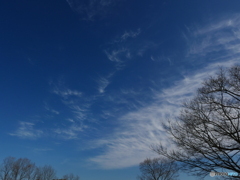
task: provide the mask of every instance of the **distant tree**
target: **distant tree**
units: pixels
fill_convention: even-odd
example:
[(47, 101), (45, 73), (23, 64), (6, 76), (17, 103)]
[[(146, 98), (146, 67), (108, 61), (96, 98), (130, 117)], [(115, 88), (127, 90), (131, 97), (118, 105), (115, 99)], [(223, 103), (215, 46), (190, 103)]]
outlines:
[(77, 174), (76, 177), (74, 174), (70, 173), (71, 174), (67, 174), (63, 176), (63, 179), (70, 180), (80, 180), (80, 178)]
[(141, 172), (141, 176), (138, 177), (139, 180), (176, 180), (176, 179), (178, 176), (178, 171), (179, 169), (176, 163), (166, 158), (159, 158), (149, 159), (149, 158), (140, 163), (139, 168)]
[(25, 158), (21, 158), (16, 161), (15, 162), (13, 168), (13, 174), (14, 180), (15, 180), (32, 179), (33, 177), (32, 176), (34, 171), (36, 167), (34, 163), (32, 163), (29, 159)]
[(36, 171), (36, 178), (39, 180), (51, 180), (56, 178), (56, 172), (53, 168), (53, 167), (49, 165), (46, 165), (42, 167), (38, 167)]
[[(38, 167), (28, 159), (26, 158), (21, 158), (17, 159), (14, 157), (8, 157), (3, 160), (3, 162), (0, 166), (0, 180), (52, 180), (57, 178), (55, 169), (51, 166), (50, 165), (46, 165), (42, 167)], [(79, 176), (77, 174), (76, 176), (71, 173), (72, 174), (67, 174), (63, 176), (63, 179), (70, 180), (80, 180)]]
[(9, 180), (11, 178), (12, 170), (13, 165), (15, 161), (15, 158), (13, 157), (8, 157), (6, 158), (5, 158), (0, 168), (0, 180)]
[(218, 172), (220, 168), (224, 171), (237, 172), (239, 175), (234, 177), (235, 178), (240, 179), (240, 65), (236, 65), (226, 70), (227, 69), (220, 68), (219, 72), (215, 76), (205, 80), (202, 87), (197, 90), (197, 95), (188, 102), (184, 103), (182, 112), (174, 123), (170, 122), (164, 127), (171, 136), (176, 148), (175, 150), (171, 151), (161, 145), (153, 148), (157, 153), (173, 160), (181, 162), (183, 169), (197, 176), (201, 176), (203, 178), (212, 171)]
[(9, 158), (5, 158), (3, 163), (0, 169), (0, 179), (3, 180), (21, 180), (25, 179), (28, 180), (33, 179), (34, 173), (35, 168), (36, 168), (34, 163), (32, 163), (29, 159), (25, 158), (15, 159), (17, 158), (11, 157), (7, 157)]

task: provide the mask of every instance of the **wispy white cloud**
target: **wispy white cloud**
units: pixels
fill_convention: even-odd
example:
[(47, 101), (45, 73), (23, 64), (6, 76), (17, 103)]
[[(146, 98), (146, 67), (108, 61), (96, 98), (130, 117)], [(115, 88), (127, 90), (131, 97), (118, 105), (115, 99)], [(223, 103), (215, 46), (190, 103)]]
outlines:
[[(151, 89), (153, 100), (140, 106), (137, 109), (123, 113), (114, 119), (118, 122), (118, 126), (111, 135), (97, 140), (90, 143), (94, 143), (93, 148), (104, 148), (104, 151), (98, 155), (88, 160), (102, 168), (108, 169), (117, 168), (123, 168), (137, 165), (143, 160), (148, 157), (158, 156), (150, 150), (150, 146), (160, 142), (165, 146), (169, 148), (174, 148), (171, 143), (166, 134), (163, 130), (161, 124), (165, 122), (169, 119), (173, 120), (179, 113), (181, 109), (181, 103), (193, 97), (198, 87), (201, 87), (202, 81), (212, 75), (214, 75), (220, 66), (229, 67), (239, 62), (240, 55), (239, 52), (240, 41), (238, 41), (240, 32), (239, 22), (233, 23), (240, 16), (234, 15), (233, 17), (227, 20), (224, 18), (212, 23), (192, 31), (192, 36), (187, 37), (188, 43), (188, 48), (185, 62), (190, 63), (189, 57), (194, 56), (194, 61), (202, 61), (202, 65), (197, 69), (189, 70), (189, 68), (181, 72), (183, 78), (177, 81), (174, 81), (171, 87)], [(110, 116), (109, 111), (105, 114)], [(126, 90), (122, 93), (129, 93)]]
[(132, 55), (129, 49), (125, 48), (120, 48), (120, 49), (109, 51), (106, 50), (104, 51), (107, 56), (107, 57), (110, 61), (115, 62), (115, 65), (117, 70), (120, 70), (126, 65), (123, 63), (127, 61), (125, 60), (131, 59)]
[(71, 105), (70, 108), (73, 110), (71, 111), (75, 114), (74, 118), (75, 116), (75, 121), (81, 121), (81, 122), (87, 119), (88, 118), (90, 117), (88, 116), (90, 104), (89, 103), (85, 103), (84, 105), (84, 103), (80, 105), (79, 106), (77, 102), (76, 104)]
[[(143, 159), (150, 156), (152, 157), (157, 156), (149, 150), (150, 145), (157, 142), (164, 141), (164, 145), (168, 143), (166, 140), (166, 135), (162, 131), (162, 129), (158, 120), (163, 116), (169, 116), (172, 110), (165, 108), (170, 112), (168, 113), (162, 114), (163, 111), (156, 105), (152, 105), (148, 107), (137, 110), (139, 111), (129, 113), (125, 115), (120, 118), (121, 124), (112, 137), (96, 142), (99, 146), (105, 146), (106, 150), (103, 154), (89, 159), (91, 161), (98, 164), (102, 168), (112, 169), (128, 167), (136, 165)], [(160, 114), (161, 116), (156, 117)]]
[(115, 50), (109, 51), (111, 52), (105, 51), (105, 52), (109, 60), (114, 62), (121, 63), (124, 61), (124, 58), (130, 58), (129, 52), (130, 53), (128, 49), (124, 48), (121, 49)]
[(44, 106), (47, 111), (51, 111), (50, 112), (58, 115), (59, 113), (60, 112), (56, 110), (49, 107), (49, 106), (45, 101), (45, 106)]
[(139, 29), (135, 32), (131, 31), (125, 31), (125, 32), (121, 37), (120, 39), (122, 40), (120, 41), (124, 41), (129, 38), (134, 38), (138, 36), (141, 32), (141, 29)]
[(240, 17), (240, 15), (238, 14), (231, 15), (233, 14), (226, 15), (225, 13), (224, 17), (221, 17), (215, 20), (210, 21), (205, 27), (198, 28), (198, 30), (195, 30), (194, 33), (195, 35), (202, 34), (202, 35), (212, 33), (219, 32), (226, 29), (232, 29), (240, 26), (240, 21), (239, 23)]
[(174, 119), (179, 114), (182, 102), (192, 97), (197, 88), (201, 86), (202, 80), (215, 73), (219, 66), (227, 66), (232, 65), (238, 61), (229, 61), (226, 63), (217, 63), (209, 65), (205, 68), (184, 77), (184, 79), (175, 83), (171, 88), (164, 89), (160, 92), (156, 90), (153, 94), (155, 100), (151, 103), (137, 110), (125, 114), (118, 118), (119, 123), (119, 127), (115, 129), (115, 133), (110, 137), (92, 142), (97, 147), (105, 147), (106, 149), (104, 153), (89, 159), (89, 161), (96, 163), (102, 168), (110, 169), (130, 167), (131, 166), (138, 165), (144, 158), (151, 157), (156, 157), (157, 155), (150, 150), (150, 146), (161, 142), (164, 145), (169, 148), (174, 148), (163, 129), (161, 125), (169, 119)]
[[(63, 80), (59, 80), (57, 84), (51, 82), (50, 85), (53, 85), (52, 92), (57, 95), (63, 98), (62, 100), (63, 104), (64, 104), (75, 114), (75, 118), (79, 119), (77, 120), (83, 119), (81, 120), (85, 119), (87, 110), (90, 107), (91, 103), (91, 97), (90, 99), (84, 96), (83, 97), (83, 93), (77, 90), (72, 90), (68, 88), (65, 84)], [(52, 111), (54, 110), (52, 108), (51, 110), (45, 102), (45, 108), (48, 110)], [(59, 111), (54, 111), (56, 113)], [(71, 118), (70, 118), (71, 120), (73, 119)]]
[(159, 46), (160, 43), (156, 43), (152, 41), (146, 41), (144, 42), (143, 42), (139, 44), (137, 49), (136, 51), (136, 55), (141, 56), (142, 56), (149, 50), (155, 49), (160, 47)]
[(82, 92), (80, 92), (76, 90), (64, 89), (60, 89), (56, 87), (53, 91), (53, 93), (54, 93), (61, 96), (66, 99), (67, 98), (71, 96), (75, 96), (80, 97), (82, 96)]
[(116, 2), (117, 1), (109, 0), (90, 0), (86, 1), (76, 0), (66, 0), (66, 1), (73, 11), (74, 11), (83, 15), (83, 20), (94, 20), (94, 18), (98, 15), (102, 16), (103, 15), (109, 10), (109, 8), (113, 6)]
[(67, 121), (72, 122), (76, 122), (72, 119), (67, 119)]
[[(52, 81), (49, 83), (52, 87), (52, 91), (51, 92), (57, 95), (62, 98), (62, 102), (66, 107), (65, 111), (63, 112), (69, 111), (70, 115), (68, 114), (67, 118), (58, 123), (56, 123), (54, 128), (51, 129), (51, 133), (53, 136), (65, 139), (78, 139), (81, 133), (83, 133), (86, 128), (88, 128), (87, 123), (88, 122), (93, 121), (92, 115), (90, 111), (89, 110), (94, 99), (93, 97), (89, 97), (89, 98), (81, 92), (77, 90), (73, 90), (69, 88), (65, 85), (65, 81), (62, 77), (56, 83)], [(51, 107), (50, 109), (48, 105), (45, 105), (47, 110), (49, 110), (54, 113), (52, 108)]]
[(119, 106), (119, 105), (125, 107), (124, 110), (135, 110), (139, 108), (144, 106), (151, 101), (151, 95), (147, 93), (144, 90), (135, 88), (137, 89), (129, 88), (131, 89), (121, 89), (115, 94), (117, 95), (108, 95), (110, 96), (106, 97), (106, 100)]
[[(133, 39), (137, 39), (136, 37), (140, 35), (141, 31), (140, 27), (137, 31), (125, 31), (122, 35), (118, 35), (118, 37), (113, 40), (114, 41), (108, 43), (108, 45), (111, 44), (111, 46), (110, 46), (104, 50), (104, 52), (109, 60), (115, 63), (116, 69), (119, 70), (123, 69), (125, 66), (127, 61), (131, 59), (135, 56), (138, 55), (137, 49), (136, 51), (135, 48), (140, 45), (138, 43), (137, 46), (131, 47), (132, 45), (129, 44), (135, 44)], [(146, 43), (143, 48), (143, 46), (138, 50), (140, 51), (145, 51), (146, 49)]]
[(98, 82), (99, 86), (98, 89), (99, 93), (104, 93), (105, 92), (105, 88), (109, 85), (110, 81), (106, 78), (103, 77), (99, 78)]
[[(115, 63), (116, 70), (122, 70), (127, 64), (130, 60), (134, 60), (140, 56), (143, 57), (143, 55), (147, 53), (150, 50), (156, 49), (159, 45), (161, 43), (156, 43), (150, 40), (143, 39), (140, 35), (142, 31), (140, 28), (135, 31), (130, 30), (126, 31), (122, 34), (117, 36), (114, 40), (108, 43), (108, 48), (105, 48), (104, 52), (109, 60)], [(171, 61), (170, 58), (169, 61)]]
[(57, 124), (58, 128), (55, 128), (51, 131), (58, 137), (65, 139), (78, 139), (81, 132), (82, 134), (88, 127), (86, 124), (87, 122), (92, 121), (91, 113), (90, 113), (89, 109), (91, 105), (90, 102), (85, 102), (73, 101), (69, 102), (65, 101), (65, 103), (70, 110), (71, 110), (72, 116), (71, 118), (67, 118), (65, 122), (61, 124)]
[(206, 58), (216, 59), (216, 56), (219, 60), (222, 54), (222, 58), (233, 58), (236, 54), (238, 57), (240, 45), (240, 24), (239, 22), (240, 18), (240, 14), (236, 14), (234, 15), (230, 15), (226, 17), (219, 18), (218, 20), (212, 21), (206, 25), (200, 28), (195, 27), (191, 28), (188, 28), (189, 34), (184, 36), (188, 43), (188, 50), (187, 54), (189, 58), (194, 58), (194, 56), (202, 56)]
[(169, 65), (173, 65), (173, 63), (170, 57), (160, 56), (152, 56), (154, 55), (150, 56), (150, 59), (153, 61), (157, 62), (161, 62), (168, 61), (169, 63)]
[(107, 87), (111, 82), (110, 80), (112, 76), (116, 73), (116, 71), (111, 73), (110, 73), (106, 76), (102, 76), (97, 79), (96, 81), (98, 85), (98, 90), (100, 94), (104, 93), (106, 88), (107, 88)]
[(59, 134), (59, 137), (66, 139), (78, 139), (79, 137), (79, 133), (83, 131), (85, 127), (81, 124), (77, 123), (73, 122), (75, 123), (72, 123), (72, 125), (64, 128), (58, 128), (54, 130), (54, 134), (55, 132), (58, 136)]
[(14, 136), (16, 136), (22, 138), (31, 139), (35, 139), (41, 137), (43, 135), (43, 131), (41, 130), (36, 129), (34, 128), (35, 124), (34, 123), (26, 122), (20, 122), (20, 125), (17, 130), (13, 133), (9, 133), (9, 135)]

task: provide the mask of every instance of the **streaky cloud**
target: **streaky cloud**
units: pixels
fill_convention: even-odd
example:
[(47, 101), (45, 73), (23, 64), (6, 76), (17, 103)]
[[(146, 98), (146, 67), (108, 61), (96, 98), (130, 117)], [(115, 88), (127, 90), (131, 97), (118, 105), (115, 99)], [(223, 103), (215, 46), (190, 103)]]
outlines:
[(188, 47), (187, 56), (193, 59), (200, 56), (205, 57), (206, 61), (210, 58), (216, 60), (234, 58), (234, 56), (238, 57), (239, 53), (240, 43), (240, 21), (239, 23), (240, 18), (240, 14), (236, 14), (232, 15), (228, 15), (227, 17), (222, 17), (216, 20), (205, 25), (201, 28), (195, 27), (188, 28), (189, 36), (185, 34), (184, 37), (188, 43)]
[(99, 86), (98, 89), (99, 93), (104, 93), (106, 88), (109, 84), (110, 83), (108, 79), (106, 78), (100, 77), (102, 78), (99, 78), (98, 82)]
[(58, 128), (54, 130), (54, 134), (55, 132), (60, 137), (67, 140), (74, 139), (78, 139), (79, 132), (82, 132), (84, 128), (82, 125), (83, 124), (75, 123), (75, 121), (72, 125), (66, 128)]
[[(158, 144), (160, 142), (166, 147), (173, 150), (175, 147), (171, 145), (169, 137), (163, 129), (161, 125), (169, 120), (177, 120), (176, 118), (180, 112), (182, 103), (192, 98), (195, 94), (197, 88), (201, 87), (201, 83), (210, 76), (214, 75), (220, 67), (229, 67), (235, 64), (239, 63), (240, 53), (240, 38), (240, 23), (236, 22), (236, 21), (240, 16), (235, 14), (227, 18), (223, 18), (204, 25), (200, 28), (189, 30), (190, 35), (185, 37), (187, 43), (186, 55), (184, 61), (187, 63), (198, 63), (199, 67), (191, 70), (187, 70), (181, 69), (182, 79), (173, 82), (171, 86), (163, 88), (151, 88), (151, 92), (153, 97), (152, 101), (131, 111), (129, 111), (115, 118), (118, 122), (118, 126), (111, 135), (98, 139), (90, 143), (94, 143), (93, 148), (104, 148), (104, 151), (93, 157), (89, 158), (89, 161), (101, 168), (106, 169), (116, 169), (129, 167), (138, 165), (141, 161), (147, 157), (155, 157), (158, 155), (151, 151), (150, 146)], [(111, 116), (111, 112), (105, 111), (106, 116)], [(123, 93), (131, 93), (125, 90), (123, 90)]]
[(129, 38), (134, 38), (138, 36), (141, 32), (141, 31), (140, 27), (136, 32), (130, 31), (125, 31), (125, 33), (121, 36), (120, 40), (121, 38), (121, 41), (124, 41)]
[(98, 140), (91, 142), (95, 144), (95, 148), (102, 147), (106, 148), (104, 152), (97, 156), (90, 158), (89, 161), (104, 169), (116, 169), (129, 167), (138, 165), (145, 157), (157, 157), (157, 155), (151, 151), (150, 146), (155, 145), (161, 142), (165, 147), (174, 148), (171, 144), (169, 137), (162, 128), (162, 123), (166, 122), (170, 119), (174, 120), (180, 111), (182, 102), (194, 96), (196, 89), (201, 86), (202, 80), (215, 73), (219, 66), (227, 66), (232, 65), (238, 61), (229, 61), (227, 62), (210, 64), (210, 65), (185, 77), (181, 80), (177, 82), (173, 86), (161, 91), (155, 91), (153, 94), (155, 101), (137, 110), (124, 114), (118, 118), (119, 126), (111, 136)]
[(45, 102), (45, 104), (44, 108), (48, 111), (50, 111), (50, 112), (58, 115), (59, 113), (60, 115), (60, 112), (54, 109), (50, 108), (48, 104)]
[(107, 58), (111, 61), (115, 63), (115, 66), (117, 70), (120, 70), (124, 68), (125, 66), (125, 62), (130, 59), (131, 59), (132, 56), (130, 50), (127, 48), (118, 48), (120, 49), (115, 49), (111, 51), (107, 51), (107, 50), (104, 51), (107, 56)]
[(82, 92), (76, 91), (78, 90), (63, 89), (56, 88), (53, 90), (53, 94), (54, 93), (63, 97), (64, 98), (68, 98), (70, 96), (74, 96), (81, 97), (82, 96)]
[(13, 133), (9, 133), (9, 135), (14, 136), (16, 136), (20, 138), (27, 139), (35, 139), (39, 138), (43, 136), (43, 132), (44, 131), (40, 130), (34, 128), (35, 124), (34, 123), (21, 121), (19, 124), (20, 124), (17, 130)]

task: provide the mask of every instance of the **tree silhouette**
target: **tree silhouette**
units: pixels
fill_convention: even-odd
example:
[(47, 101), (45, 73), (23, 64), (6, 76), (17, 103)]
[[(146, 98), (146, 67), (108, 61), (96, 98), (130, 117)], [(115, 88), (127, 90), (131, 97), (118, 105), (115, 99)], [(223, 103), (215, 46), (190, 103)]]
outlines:
[(137, 178), (140, 180), (176, 180), (176, 179), (178, 176), (178, 171), (179, 169), (177, 165), (174, 161), (169, 160), (165, 158), (159, 158), (149, 159), (149, 158), (140, 163), (139, 168), (142, 174)]
[(176, 122), (169, 122), (169, 124), (163, 126), (171, 136), (176, 149), (171, 151), (161, 145), (153, 147), (153, 150), (159, 154), (181, 163), (183, 170), (184, 170), (200, 177), (204, 177), (212, 171), (218, 172), (221, 168), (224, 171), (237, 172), (239, 175), (232, 178), (240, 178), (240, 128), (240, 65), (236, 65), (227, 69), (221, 68), (215, 76), (204, 81), (202, 87), (198, 89), (196, 96), (189, 101), (183, 104), (183, 109)]

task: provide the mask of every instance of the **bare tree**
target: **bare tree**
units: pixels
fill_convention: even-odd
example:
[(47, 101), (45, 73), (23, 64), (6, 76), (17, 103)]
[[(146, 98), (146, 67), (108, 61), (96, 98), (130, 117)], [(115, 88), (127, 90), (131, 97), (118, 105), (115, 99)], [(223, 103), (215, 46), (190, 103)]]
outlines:
[(14, 163), (13, 170), (13, 176), (15, 180), (32, 179), (31, 175), (35, 168), (35, 164), (30, 161), (29, 159), (25, 158), (21, 158), (19, 159)]
[(80, 180), (80, 178), (77, 174), (76, 177), (74, 174), (70, 173), (71, 174), (67, 174), (63, 176), (63, 179), (68, 180)]
[(151, 159), (147, 158), (147, 159), (140, 163), (139, 168), (142, 174), (138, 178), (138, 179), (143, 180), (173, 180), (177, 178), (178, 176), (178, 171), (179, 169), (176, 163), (166, 158), (157, 158)]
[[(17, 159), (14, 157), (6, 157), (0, 167), (0, 180), (52, 180), (56, 178), (56, 172), (51, 165), (46, 165), (42, 167), (38, 167), (28, 159), (26, 158), (21, 158)], [(63, 178), (66, 180), (80, 180), (79, 176), (76, 176), (71, 173), (71, 174), (64, 175)]]
[(12, 168), (15, 161), (15, 158), (13, 157), (8, 157), (6, 158), (5, 158), (2, 165), (1, 164), (0, 173), (0, 179), (3, 180), (10, 180), (12, 171)]
[(46, 165), (42, 167), (38, 167), (36, 171), (36, 178), (39, 180), (51, 180), (55, 178), (56, 178), (56, 171), (51, 167), (53, 166), (47, 165)]
[(33, 178), (33, 174), (35, 169), (35, 164), (30, 161), (29, 159), (25, 158), (15, 159), (17, 158), (11, 157), (7, 157), (9, 158), (5, 158), (0, 171), (0, 176), (1, 180), (21, 180), (25, 179), (29, 180)]
[(234, 176), (234, 178), (240, 178), (240, 103), (240, 65), (236, 65), (228, 69), (220, 68), (219, 72), (215, 76), (205, 80), (202, 87), (198, 89), (197, 94), (193, 99), (183, 105), (183, 109), (176, 122), (165, 125), (165, 128), (172, 138), (173, 142), (177, 148), (174, 150), (170, 151), (161, 145), (152, 148), (159, 154), (181, 163), (184, 170), (200, 177), (204, 177), (212, 171), (226, 171), (235, 172), (239, 174), (238, 176)]

